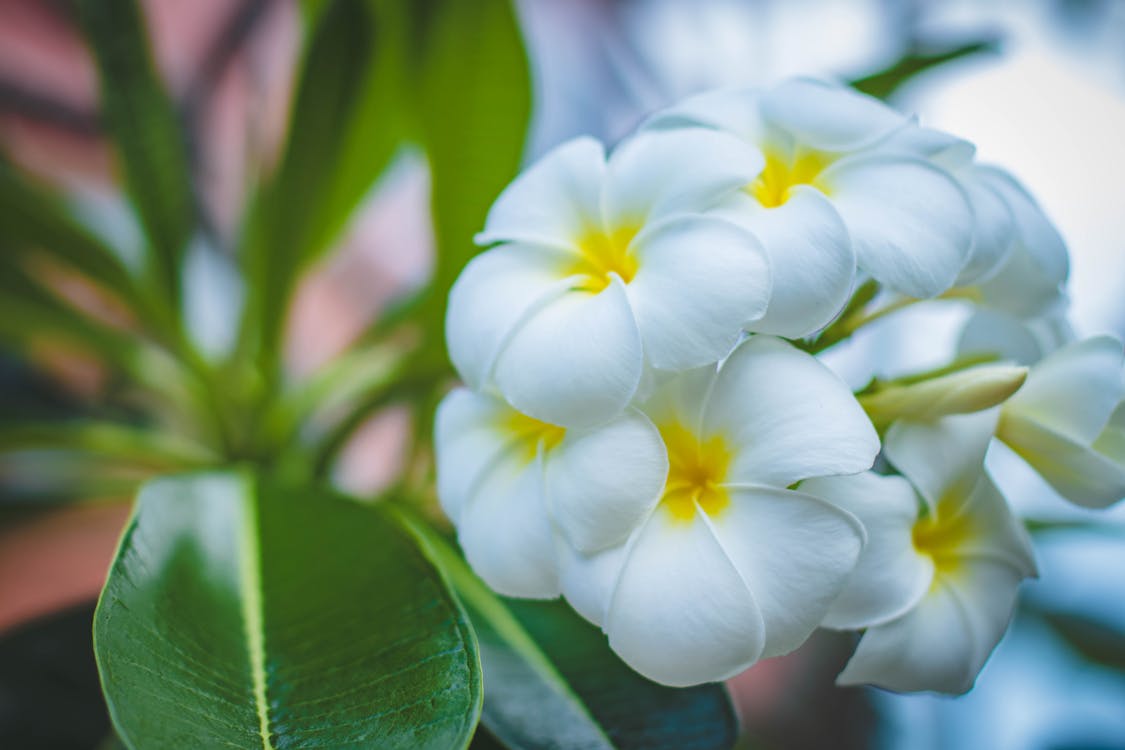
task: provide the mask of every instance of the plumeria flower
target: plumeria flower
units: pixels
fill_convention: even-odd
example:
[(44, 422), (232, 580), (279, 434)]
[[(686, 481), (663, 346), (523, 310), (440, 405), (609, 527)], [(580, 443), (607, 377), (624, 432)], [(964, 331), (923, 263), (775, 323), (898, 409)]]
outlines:
[(566, 429), (527, 417), (496, 397), (459, 388), (446, 395), (437, 412), (435, 434), (438, 493), (443, 509), (458, 529), (460, 543), (473, 569), (495, 590), (506, 595), (531, 598), (553, 598), (561, 593), (555, 553), (555, 537), (557, 533), (576, 548), (589, 553), (622, 542), (659, 498), (668, 470), (667, 454), (659, 433), (648, 418), (632, 409), (593, 429)]
[(1065, 303), (1063, 288), (1069, 272), (1069, 261), (1065, 242), (1046, 214), (1023, 186), (1004, 169), (975, 162), (975, 147), (967, 141), (937, 130), (922, 128), (905, 128), (891, 135), (882, 145), (882, 149), (921, 157), (942, 168), (957, 181), (968, 197), (974, 216), (972, 249), (956, 282), (959, 292), (975, 300), (980, 306), (1024, 319), (1030, 319), (1053, 311)]
[(882, 150), (879, 144), (902, 129), (915, 127), (909, 119), (874, 99), (845, 88), (797, 78), (767, 90), (718, 91), (694, 97), (654, 116), (646, 127), (657, 130), (698, 124), (734, 134), (759, 148), (766, 157), (761, 169), (728, 204), (728, 216), (736, 217), (758, 234), (771, 258), (775, 289), (767, 314), (753, 325), (753, 330), (791, 336), (807, 334), (829, 322), (848, 298), (856, 265), (884, 285), (915, 298), (931, 297), (949, 289), (964, 266), (971, 246), (973, 221), (965, 192), (943, 169), (924, 158), (897, 150)]
[(1120, 407), (1125, 391), (1122, 380), (1123, 345), (1113, 337), (1099, 336), (1071, 344), (1049, 355), (1032, 368), (1023, 387), (1003, 405), (996, 435), (1026, 461), (1063, 496), (1074, 503), (1088, 507), (1105, 507), (1125, 498), (1125, 408)]
[(731, 350), (744, 326), (764, 313), (772, 289), (768, 260), (757, 239), (745, 229), (706, 212), (762, 170), (763, 155), (731, 136), (699, 128), (663, 133), (642, 133), (620, 144), (607, 160), (599, 143), (583, 137), (559, 146), (515, 180), (494, 203), (477, 243), (496, 246), (470, 261), (452, 289), (446, 319), (450, 356), (465, 382), (474, 390), (495, 389), (516, 409), (537, 419), (568, 427), (589, 427), (618, 415), (634, 396), (644, 374), (652, 369), (676, 371), (715, 362)]
[(655, 506), (644, 502), (645, 517), (626, 541), (596, 554), (582, 554), (571, 545), (559, 545), (563, 592), (578, 611), (607, 632), (611, 647), (638, 672), (662, 684), (682, 686), (729, 678), (761, 658), (783, 654), (799, 646), (818, 625), (852, 569), (862, 546), (863, 530), (853, 516), (818, 498), (788, 488), (804, 478), (858, 472), (870, 467), (880, 446), (875, 431), (847, 387), (818, 361), (776, 338), (755, 335), (739, 346), (722, 364), (686, 372), (665, 382), (639, 408), (657, 428), (668, 453), (669, 471)]
[(928, 422), (898, 422), (887, 434), (884, 449), (889, 461), (907, 477), (865, 475), (810, 480), (800, 484), (800, 490), (826, 499), (860, 518), (867, 532), (867, 542), (851, 578), (825, 618), (825, 626), (843, 629), (866, 629), (853, 656), (837, 680), (841, 685), (872, 684), (898, 691), (928, 690), (958, 694), (967, 691), (1006, 630), (1012, 614), (1020, 581), (1037, 574), (1028, 535), (982, 467), (997, 417), (997, 409)]
[(961, 355), (992, 354), (1025, 365), (1035, 364), (1049, 354), (1076, 340), (1076, 335), (1067, 317), (1061, 308), (1047, 315), (1029, 319), (1021, 319), (1012, 315), (991, 309), (977, 309), (964, 325), (958, 340), (958, 350)]

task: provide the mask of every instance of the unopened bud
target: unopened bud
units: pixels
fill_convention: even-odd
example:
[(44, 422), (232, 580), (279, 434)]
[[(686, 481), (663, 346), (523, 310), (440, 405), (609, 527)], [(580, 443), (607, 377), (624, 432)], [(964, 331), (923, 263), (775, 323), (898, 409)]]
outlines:
[(882, 429), (899, 419), (928, 420), (949, 415), (971, 413), (991, 408), (1004, 402), (1023, 385), (1029, 371), (1026, 367), (1007, 365), (982, 365), (929, 379), (902, 385), (889, 384), (872, 393), (861, 395), (858, 399), (876, 427)]

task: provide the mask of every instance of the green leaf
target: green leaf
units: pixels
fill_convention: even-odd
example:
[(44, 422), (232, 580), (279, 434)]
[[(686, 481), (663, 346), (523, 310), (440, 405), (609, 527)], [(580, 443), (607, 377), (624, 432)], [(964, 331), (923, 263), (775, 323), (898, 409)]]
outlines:
[(254, 204), (244, 240), (244, 254), (256, 299), (252, 300), (255, 319), (261, 327), (262, 345), (268, 362), (275, 354), (295, 280), (303, 269), (332, 244), (360, 202), (390, 162), (403, 137), (399, 99), (401, 80), (401, 34), (374, 9), (372, 3), (359, 0), (335, 0), (313, 12), (313, 33), (304, 60), (290, 121), (287, 146), (278, 170)]
[(1125, 632), (1092, 618), (1077, 614), (1051, 611), (1043, 611), (1038, 613), (1044, 622), (1073, 649), (1080, 655), (1091, 662), (1125, 672)]
[[(431, 331), (440, 334), (448, 292), (464, 265), (477, 252), (472, 237), (482, 229), (489, 206), (519, 170), (531, 110), (530, 77), (520, 32), (510, 0), (484, 0), (472, 3), (455, 0), (432, 0), (408, 4), (414, 17), (417, 52), (411, 70), (418, 70), (418, 123), (431, 170), (431, 199), (438, 253), (428, 309)], [(441, 335), (430, 342), (444, 353)]]
[(478, 716), (481, 685), (475, 640), (455, 599), (400, 525), (380, 509), (347, 502), (322, 489), (300, 489), (238, 474), (209, 474), (156, 480), (143, 489), (99, 603), (94, 630), (96, 655), (112, 717), (122, 739), (132, 748), (236, 747), (281, 748), (455, 748), (467, 746)]
[(115, 142), (127, 186), (152, 250), (149, 272), (157, 286), (174, 301), (180, 298), (180, 267), (196, 222), (195, 203), (186, 141), (174, 106), (164, 89), (153, 64), (143, 18), (135, 0), (77, 0), (79, 16), (95, 57), (99, 74), (103, 115)]
[(658, 685), (637, 674), (611, 651), (604, 635), (560, 601), (541, 602), (498, 598), (471, 570), (449, 543), (405, 511), (399, 511), (407, 524), (423, 542), (427, 551), (445, 572), (469, 614), (479, 642), (486, 687), (481, 722), (507, 747), (531, 750), (538, 748), (648, 750), (719, 750), (733, 747), (738, 735), (737, 720), (724, 686), (715, 683), (681, 690)]
[(860, 91), (885, 100), (893, 95), (900, 87), (921, 73), (951, 61), (980, 53), (995, 53), (999, 46), (998, 38), (988, 37), (976, 41), (933, 49), (912, 49), (895, 63), (884, 70), (852, 81), (851, 85)]

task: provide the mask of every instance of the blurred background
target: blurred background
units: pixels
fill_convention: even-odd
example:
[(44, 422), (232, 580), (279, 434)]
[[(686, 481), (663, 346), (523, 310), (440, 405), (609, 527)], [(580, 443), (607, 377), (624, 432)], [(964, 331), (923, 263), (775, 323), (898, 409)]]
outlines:
[[(696, 91), (723, 86), (767, 84), (796, 73), (859, 83), (865, 90), (977, 144), (982, 159), (1000, 164), (1022, 179), (1057, 224), (1071, 247), (1071, 319), (1078, 335), (1125, 332), (1125, 4), (1117, 0), (946, 0), (517, 0), (516, 5), (533, 77), (533, 114), (525, 162), (571, 136), (588, 133), (613, 143), (651, 111)], [(747, 747), (966, 748), (1027, 749), (1125, 748), (1125, 504), (1102, 514), (1074, 510), (1016, 458), (995, 445), (988, 462), (1005, 494), (1028, 520), (1035, 536), (1042, 579), (1025, 587), (1018, 619), (968, 695), (957, 699), (837, 689), (831, 683), (853, 644), (849, 637), (819, 635), (797, 654), (760, 664), (730, 685), (744, 720)], [(188, 316), (198, 341), (220, 349), (233, 334), (239, 291), (229, 280), (229, 255), (250, 187), (278, 161), (302, 42), (301, 14), (289, 0), (144, 0), (143, 7), (157, 65), (193, 136), (189, 146), (208, 235), (188, 266), (199, 292), (190, 298)], [(0, 526), (0, 741), (2, 747), (87, 747), (106, 727), (89, 650), (89, 603), (99, 590), (127, 511), (123, 501), (136, 478), (125, 473), (92, 489), (99, 502), (47, 513), (15, 500), (51, 487), (34, 453), (0, 451), (4, 509)], [(121, 248), (138, 247), (141, 238), (122, 198), (98, 111), (97, 72), (63, 0), (0, 0), (0, 153), (34, 178), (59, 189), (95, 230)], [(310, 373), (352, 344), (382, 311), (426, 282), (434, 261), (427, 164), (418, 153), (404, 148), (342, 232), (340, 244), (303, 279), (286, 324), (284, 363), (293, 378)], [(46, 346), (18, 357), (0, 351), (0, 419), (89, 411), (113, 385), (100, 365), (76, 352)], [(846, 379), (859, 386), (873, 372), (892, 374), (929, 367), (948, 360), (966, 313), (951, 302), (920, 307), (871, 327), (864, 340), (829, 359)], [(395, 479), (408, 432), (405, 414), (385, 409), (358, 429), (333, 472), (338, 484), (368, 496)], [(95, 315), (114, 317), (113, 303), (50, 267), (37, 269)], [(36, 745), (41, 695), (64, 702), (63, 724)]]

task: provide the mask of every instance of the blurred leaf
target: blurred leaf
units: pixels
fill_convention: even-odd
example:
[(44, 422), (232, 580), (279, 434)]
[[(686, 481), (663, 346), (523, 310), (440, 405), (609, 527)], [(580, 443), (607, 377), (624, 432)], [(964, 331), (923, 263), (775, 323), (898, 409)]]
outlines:
[(405, 511), (399, 511), (450, 580), (470, 616), (479, 642), (486, 687), (481, 722), (506, 746), (522, 750), (555, 749), (685, 750), (724, 749), (734, 746), (738, 734), (737, 721), (725, 688), (718, 683), (680, 690), (659, 685), (637, 674), (611, 651), (604, 635), (561, 601), (540, 602), (499, 598), (477, 577), (449, 543)]
[(401, 76), (401, 36), (375, 12), (372, 3), (361, 0), (333, 0), (312, 16), (315, 25), (304, 60), (290, 121), (287, 146), (278, 171), (262, 191), (254, 205), (246, 233), (244, 252), (256, 299), (252, 300), (255, 317), (262, 327), (261, 336), (267, 362), (274, 358), (292, 290), (299, 272), (332, 244), (352, 213), (390, 161), (403, 137), (398, 98)]
[(150, 258), (150, 272), (158, 288), (173, 301), (179, 300), (181, 263), (195, 226), (195, 204), (186, 141), (175, 109), (164, 89), (153, 64), (144, 20), (135, 0), (77, 0), (79, 15), (98, 66), (103, 114), (120, 157), (126, 183), (153, 252)]
[(210, 474), (156, 480), (143, 489), (99, 604), (94, 627), (95, 647), (104, 688), (116, 728), (128, 746), (138, 748), (224, 747), (383, 748), (456, 748), (466, 746), (476, 724), (481, 688), (475, 639), (454, 597), (402, 528), (378, 508), (365, 507), (339, 499), (326, 490), (289, 487), (239, 474)]
[(431, 198), (438, 252), (428, 311), (433, 350), (445, 356), (441, 334), (447, 293), (466, 262), (477, 252), (472, 237), (483, 228), (487, 211), (498, 194), (519, 171), (531, 108), (530, 77), (519, 28), (510, 0), (483, 0), (473, 3), (456, 0), (428, 0), (409, 4), (416, 42), (411, 70), (416, 72), (417, 123), (429, 162), (431, 174)]
[(919, 74), (948, 62), (981, 53), (995, 53), (999, 47), (999, 39), (990, 36), (986, 38), (933, 50), (913, 49), (888, 68), (878, 72), (852, 81), (851, 85), (858, 90), (881, 99), (886, 99), (895, 93), (897, 89)]
[(1038, 611), (1039, 616), (1060, 637), (1080, 655), (1091, 662), (1125, 672), (1125, 632), (1092, 618), (1082, 615), (1051, 611)]
[(217, 461), (218, 457), (206, 448), (176, 435), (127, 425), (86, 420), (69, 420), (53, 423), (17, 423), (0, 425), (0, 452), (36, 450), (63, 450), (126, 461), (138, 465), (168, 471), (202, 467)]

